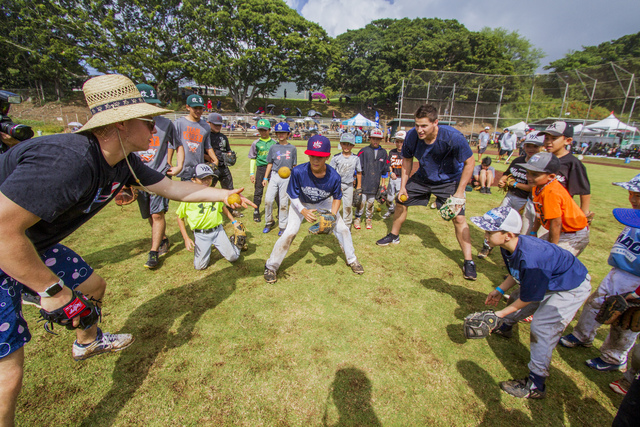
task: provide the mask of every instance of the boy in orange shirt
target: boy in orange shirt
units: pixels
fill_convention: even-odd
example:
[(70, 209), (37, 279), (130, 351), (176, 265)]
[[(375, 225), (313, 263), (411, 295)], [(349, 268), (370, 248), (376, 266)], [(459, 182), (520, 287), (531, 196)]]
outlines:
[(555, 244), (577, 256), (582, 252), (589, 242), (589, 232), (587, 219), (585, 215), (566, 190), (556, 179), (556, 175), (560, 167), (559, 159), (553, 154), (546, 152), (541, 152), (531, 157), (523, 167), (527, 170), (527, 178), (530, 185), (534, 185), (532, 192), (536, 215), (536, 219), (531, 234), (536, 236), (541, 225), (549, 231), (548, 235), (540, 237)]

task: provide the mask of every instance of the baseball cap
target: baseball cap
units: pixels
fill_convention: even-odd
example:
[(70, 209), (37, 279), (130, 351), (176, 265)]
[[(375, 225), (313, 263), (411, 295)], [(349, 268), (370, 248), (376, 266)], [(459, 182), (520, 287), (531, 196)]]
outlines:
[(574, 134), (572, 125), (563, 121), (556, 121), (550, 125), (543, 131), (539, 132), (542, 134), (548, 134), (554, 136), (564, 136), (568, 138), (573, 136)]
[(203, 99), (200, 95), (194, 94), (193, 94), (188, 97), (186, 102), (189, 107), (203, 107), (204, 109)]
[(275, 132), (290, 132), (290, 126), (285, 122), (280, 122), (276, 124), (275, 128)]
[(331, 145), (329, 139), (321, 135), (315, 135), (308, 139), (307, 150), (303, 153), (308, 155), (322, 157), (329, 157), (331, 154)]
[(471, 221), (482, 230), (489, 231), (504, 231), (516, 233), (520, 233), (522, 226), (522, 220), (517, 211), (510, 207), (505, 206), (492, 209), (486, 213), (481, 217), (472, 217)]
[(212, 169), (209, 165), (205, 164), (198, 164), (195, 168), (194, 172), (193, 173), (193, 177), (196, 178), (202, 179), (209, 176), (213, 176), (214, 174), (213, 170)]
[(394, 138), (397, 140), (404, 140), (406, 137), (406, 131), (397, 131)]
[(553, 173), (553, 174), (557, 173), (560, 167), (560, 162), (558, 158), (554, 155), (550, 153), (546, 152), (541, 152), (533, 155), (522, 167), (527, 170), (536, 172)]
[(271, 128), (271, 124), (269, 120), (265, 119), (260, 119), (257, 123), (256, 128), (259, 129), (263, 129), (270, 130)]
[(342, 134), (340, 138), (340, 143), (347, 143), (353, 145), (355, 145), (355, 135), (351, 134), (353, 133), (346, 132)]
[(616, 185), (621, 187), (629, 191), (636, 192), (640, 192), (640, 174), (639, 174), (627, 182), (615, 182), (611, 184)]
[(542, 146), (544, 143), (544, 136), (543, 134), (539, 132), (533, 131), (526, 135), (524, 142), (524, 144), (533, 144), (537, 146)]
[(140, 92), (141, 96), (146, 103), (153, 104), (159, 104), (161, 103), (157, 97), (157, 93), (154, 87), (147, 84), (139, 84), (135, 86)]
[(640, 228), (640, 210), (627, 208), (617, 208), (612, 211), (615, 219), (624, 225), (636, 228)]
[(215, 125), (222, 125), (223, 123), (223, 119), (221, 115), (217, 113), (210, 113), (207, 117), (207, 122), (208, 122)]
[(370, 136), (372, 138), (383, 138), (384, 136), (384, 134), (382, 130), (377, 128), (372, 130), (371, 129)]
[(483, 129), (488, 130), (490, 130), (490, 128), (491, 127), (487, 126)]

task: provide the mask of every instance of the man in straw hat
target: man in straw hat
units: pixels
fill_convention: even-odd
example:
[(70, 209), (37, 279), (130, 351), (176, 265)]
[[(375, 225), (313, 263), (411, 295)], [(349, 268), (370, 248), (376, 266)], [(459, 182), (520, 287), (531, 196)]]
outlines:
[[(77, 291), (99, 303), (105, 292), (106, 284), (80, 256), (59, 243), (102, 209), (124, 185), (140, 185), (147, 191), (175, 200), (191, 202), (201, 201), (214, 202), (223, 201), (233, 208), (254, 204), (242, 197), (240, 204), (228, 203), (229, 195), (243, 191), (208, 188), (188, 182), (173, 181), (142, 164), (134, 152), (148, 150), (150, 137), (155, 133), (153, 117), (170, 112), (145, 102), (137, 88), (128, 78), (118, 75), (104, 75), (89, 79), (82, 88), (93, 116), (77, 133), (46, 136), (26, 141), (9, 150), (0, 160), (0, 425), (12, 425), (23, 374), (24, 346), (31, 336), (21, 311), (21, 293), (25, 285), (40, 295), (39, 303), (44, 311), (51, 312), (62, 307), (73, 325), (79, 326), (87, 311), (67, 310), (78, 297)], [(111, 334), (100, 330), (95, 323), (98, 319), (88, 322), (83, 319), (84, 329), (77, 329), (72, 351), (73, 358), (79, 361), (102, 353), (120, 351), (132, 344), (135, 339), (129, 334)]]

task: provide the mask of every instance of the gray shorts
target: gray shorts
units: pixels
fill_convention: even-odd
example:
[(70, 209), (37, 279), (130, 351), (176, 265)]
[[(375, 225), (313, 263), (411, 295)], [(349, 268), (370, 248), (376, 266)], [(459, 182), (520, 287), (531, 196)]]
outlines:
[(169, 199), (167, 199), (157, 195), (152, 195), (143, 191), (139, 191), (137, 199), (141, 215), (143, 219), (148, 219), (151, 215), (156, 214), (162, 212), (167, 212), (169, 205)]

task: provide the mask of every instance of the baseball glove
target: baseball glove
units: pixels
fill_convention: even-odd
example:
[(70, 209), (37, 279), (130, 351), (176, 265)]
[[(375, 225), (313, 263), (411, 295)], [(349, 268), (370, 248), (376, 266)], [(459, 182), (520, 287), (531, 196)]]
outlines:
[(222, 155), (222, 161), (225, 166), (234, 166), (237, 160), (237, 156), (235, 152), (234, 151), (231, 151), (227, 152), (223, 152)]
[[(78, 328), (85, 330), (97, 323), (101, 318), (101, 308), (96, 303), (100, 302), (92, 298), (90, 299), (78, 291), (72, 290), (72, 300), (64, 306), (50, 312), (43, 309), (40, 310), (41, 317), (41, 321), (44, 321), (44, 329), (51, 334), (57, 335), (53, 330), (53, 324), (56, 323), (65, 327), (70, 330)], [(79, 324), (77, 327), (73, 326), (73, 319), (79, 316)]]
[(123, 186), (121, 190), (116, 194), (115, 198), (115, 203), (119, 206), (124, 206), (133, 203), (137, 198), (138, 194), (137, 190), (129, 186)]
[(514, 176), (510, 174), (508, 174), (505, 183), (505, 185), (499, 190), (505, 193), (508, 193), (509, 189), (513, 187), (516, 182), (516, 180)]
[(624, 295), (612, 295), (606, 298), (595, 318), (598, 323), (605, 324), (614, 324), (618, 321), (620, 316), (630, 307)]
[(380, 185), (378, 188), (375, 198), (375, 199), (378, 203), (382, 205), (386, 203), (388, 198), (387, 193), (387, 187), (385, 186)]
[(588, 223), (589, 227), (591, 225), (594, 218), (596, 214), (593, 212), (591, 212), (587, 215), (586, 216)]
[(353, 195), (353, 200), (352, 205), (354, 209), (359, 209), (361, 203), (362, 195), (362, 190), (360, 189), (355, 189)]
[(634, 332), (640, 332), (640, 304), (634, 303), (629, 303), (629, 308), (624, 312), (620, 318), (620, 326), (622, 329), (626, 329), (630, 330)]
[(334, 230), (336, 222), (336, 216), (329, 211), (325, 210), (319, 210), (318, 213), (318, 222), (309, 228), (309, 233), (314, 234), (330, 234)]
[(234, 225), (234, 235), (230, 237), (231, 243), (238, 247), (242, 251), (247, 251), (248, 247), (246, 232), (245, 226), (241, 222), (237, 221)]
[(491, 332), (502, 325), (503, 319), (495, 315), (494, 311), (490, 310), (472, 313), (465, 317), (463, 325), (464, 334), (467, 339), (478, 339), (485, 338), (491, 334)]
[(458, 198), (451, 195), (442, 206), (439, 210), (441, 216), (444, 220), (449, 221), (456, 217), (464, 207), (466, 202), (466, 198)]

